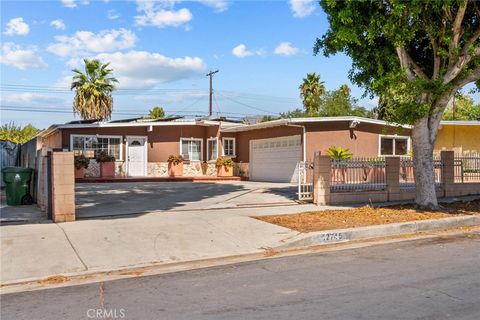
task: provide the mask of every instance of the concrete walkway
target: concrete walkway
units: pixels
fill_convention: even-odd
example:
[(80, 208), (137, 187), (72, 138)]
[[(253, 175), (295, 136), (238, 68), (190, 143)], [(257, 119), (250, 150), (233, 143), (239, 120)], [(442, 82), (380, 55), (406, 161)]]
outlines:
[[(277, 246), (298, 233), (288, 229), (263, 222), (229, 210), (212, 210), (206, 211), (172, 212), (159, 212), (135, 216), (103, 219), (92, 219), (59, 224), (50, 223), (42, 224), (6, 225), (0, 227), (1, 247), (1, 283), (5, 283), (60, 274), (74, 273), (88, 271), (102, 271), (156, 263), (167, 263), (225, 257), (235, 255), (263, 252), (264, 248)], [(277, 212), (283, 211), (277, 207)]]
[(293, 205), (297, 203), (296, 186), (288, 183), (276, 183), (241, 181), (222, 181), (220, 182), (178, 182), (174, 183), (164, 182), (139, 182), (117, 183), (85, 183), (76, 185), (76, 206), (78, 218), (87, 218), (118, 215), (138, 214), (159, 211), (181, 211), (219, 209), (272, 205)]

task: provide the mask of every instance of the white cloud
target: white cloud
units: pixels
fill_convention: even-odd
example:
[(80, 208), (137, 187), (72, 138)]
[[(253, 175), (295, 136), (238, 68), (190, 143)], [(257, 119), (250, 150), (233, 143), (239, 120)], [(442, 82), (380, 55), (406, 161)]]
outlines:
[(10, 42), (8, 42), (3, 44), (1, 53), (0, 58), (0, 63), (12, 66), (17, 68), (23, 70), (30, 68), (41, 69), (45, 68), (48, 66), (41, 57), (37, 55), (37, 48), (33, 46), (26, 48), (22, 48), (22, 47)]
[(56, 29), (61, 30), (65, 30), (66, 27), (62, 19), (57, 19), (50, 22), (50, 26), (54, 27)]
[(232, 54), (237, 57), (240, 58), (244, 58), (250, 56), (255, 56), (253, 55), (261, 56), (266, 55), (266, 51), (264, 49), (260, 49), (253, 51), (248, 50), (245, 44), (239, 44), (239, 45), (233, 48), (232, 50)]
[(7, 23), (5, 31), (3, 33), (6, 35), (26, 35), (29, 33), (30, 29), (28, 24), (24, 22), (23, 18), (22, 17), (18, 17), (12, 19), (8, 22)]
[(131, 51), (126, 53), (120, 52), (99, 54), (94, 57), (104, 62), (110, 62), (115, 76), (119, 81), (119, 87), (128, 88), (151, 88), (158, 84), (176, 81), (201, 75), (205, 72), (206, 66), (202, 59), (198, 57), (191, 57), (173, 58), (164, 56), (158, 53), (142, 51)]
[(293, 16), (297, 18), (302, 18), (309, 15), (315, 11), (316, 7), (316, 2), (313, 0), (289, 0), (290, 6), (293, 13)]
[(274, 53), (278, 55), (290, 56), (298, 54), (301, 51), (297, 48), (292, 46), (293, 45), (289, 42), (282, 42), (275, 48)]
[(107, 12), (107, 18), (110, 20), (114, 20), (119, 18), (120, 16), (120, 15), (116, 10), (112, 9)]
[(77, 7), (77, 5), (75, 1), (76, 0), (61, 0), (61, 1), (63, 5), (64, 6), (69, 8), (73, 8)]
[(223, 12), (227, 10), (229, 6), (229, 2), (224, 0), (196, 0), (199, 2), (207, 6), (214, 8), (216, 12)]
[(117, 30), (102, 30), (96, 34), (92, 32), (84, 31), (79, 31), (71, 36), (56, 36), (55, 39), (57, 42), (52, 44), (47, 47), (47, 50), (52, 53), (62, 57), (91, 54), (89, 53), (107, 52), (124, 49), (132, 48), (135, 44), (137, 37), (132, 31), (121, 28)]
[(160, 28), (169, 27), (178, 27), (183, 25), (189, 22), (193, 17), (192, 13), (188, 9), (184, 8), (177, 10), (169, 10), (161, 9), (157, 10), (153, 7), (143, 10), (143, 15), (135, 16), (135, 22), (137, 26), (155, 26)]
[[(63, 6), (65, 7), (72, 8), (76, 8), (77, 6), (77, 0), (61, 0)], [(83, 0), (78, 2), (83, 5), (88, 5), (89, 3), (89, 1), (87, 0)]]

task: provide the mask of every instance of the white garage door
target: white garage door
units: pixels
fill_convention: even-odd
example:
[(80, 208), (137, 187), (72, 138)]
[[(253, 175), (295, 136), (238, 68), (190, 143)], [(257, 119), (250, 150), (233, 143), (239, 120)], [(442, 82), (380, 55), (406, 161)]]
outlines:
[(296, 171), (297, 163), (301, 161), (302, 153), (301, 136), (290, 136), (268, 139), (253, 140), (251, 144), (250, 161), (250, 179), (254, 181), (289, 182), (296, 180)]

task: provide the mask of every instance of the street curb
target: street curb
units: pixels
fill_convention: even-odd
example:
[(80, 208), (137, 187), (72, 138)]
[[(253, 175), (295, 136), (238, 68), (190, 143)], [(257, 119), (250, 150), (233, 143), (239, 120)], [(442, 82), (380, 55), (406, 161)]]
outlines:
[(290, 239), (286, 244), (272, 248), (277, 250), (297, 248), (326, 244), (332, 244), (346, 242), (354, 240), (364, 240), (368, 239), (409, 234), (416, 234), (423, 231), (433, 231), (442, 229), (480, 225), (480, 215), (453, 217), (437, 219), (416, 221), (382, 225), (343, 229), (338, 229), (307, 233), (303, 233)]
[[(403, 235), (419, 235), (427, 231), (439, 231), (462, 227), (480, 226), (480, 215), (468, 216), (419, 221), (345, 229), (339, 229), (301, 234), (289, 239), (287, 244), (273, 247), (263, 247), (253, 251), (242, 254), (195, 260), (169, 263), (149, 263), (112, 268), (99, 268), (83, 271), (55, 274), (48, 276), (21, 279), (0, 283), (0, 295), (10, 293), (83, 284), (85, 280), (89, 279), (93, 282), (98, 282), (140, 276), (145, 276), (166, 273), (185, 271), (231, 264), (279, 257), (285, 254), (299, 252), (331, 245), (336, 245), (361, 244), (363, 240), (372, 240)], [(40, 284), (53, 277), (62, 277), (69, 278), (66, 282), (55, 284)]]

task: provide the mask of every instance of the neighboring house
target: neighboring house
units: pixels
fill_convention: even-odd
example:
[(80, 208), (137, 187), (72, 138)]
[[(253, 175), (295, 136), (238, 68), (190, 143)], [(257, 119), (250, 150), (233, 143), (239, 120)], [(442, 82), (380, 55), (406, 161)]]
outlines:
[(442, 121), (438, 134), (435, 146), (435, 151), (448, 150), (453, 150), (459, 154), (463, 154), (480, 153), (480, 121)]
[[(395, 126), (384, 121), (357, 117), (319, 117), (315, 118), (301, 118), (283, 119), (249, 125), (218, 119), (175, 119), (167, 121), (148, 121), (136, 119), (106, 122), (89, 122), (81, 121), (52, 126), (38, 135), (36, 145), (46, 145), (52, 149), (67, 150), (93, 158), (96, 150), (105, 150), (117, 159), (117, 176), (167, 176), (167, 156), (182, 154), (186, 160), (184, 167), (184, 176), (216, 175), (215, 160), (220, 156), (231, 156), (237, 164), (237, 174), (256, 181), (268, 181), (287, 182), (295, 179), (297, 165), (299, 161), (312, 161), (315, 151), (325, 152), (332, 145), (350, 149), (355, 156), (377, 156), (408, 155), (411, 143), (410, 138), (411, 131), (409, 126)], [(93, 160), (86, 175), (94, 176), (98, 175), (98, 167)]]

